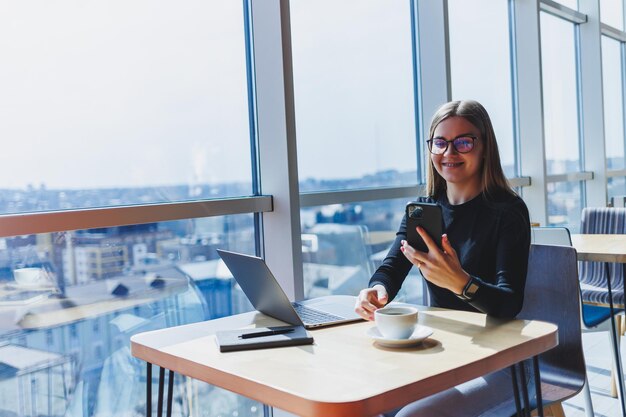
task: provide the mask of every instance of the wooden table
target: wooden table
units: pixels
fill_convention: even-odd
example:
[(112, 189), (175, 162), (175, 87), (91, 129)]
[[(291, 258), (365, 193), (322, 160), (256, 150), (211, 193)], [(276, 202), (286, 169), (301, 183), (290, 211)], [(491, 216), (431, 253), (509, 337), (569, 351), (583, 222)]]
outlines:
[[(483, 314), (420, 307), (419, 322), (434, 329), (433, 335), (420, 346), (402, 349), (381, 348), (365, 334), (375, 324), (371, 322), (361, 322), (310, 331), (316, 342), (312, 345), (223, 353), (219, 352), (214, 335), (217, 330), (260, 327), (283, 324), (258, 312), (248, 313), (210, 321), (138, 334), (131, 338), (132, 355), (148, 362), (149, 382), (152, 364), (160, 365), (159, 408), (163, 397), (164, 368), (171, 370), (168, 401), (171, 401), (172, 371), (218, 386), (261, 402), (306, 417), (372, 416), (428, 396), (542, 353), (557, 345), (557, 327), (553, 324), (537, 321), (512, 320), (504, 321), (490, 318)], [(147, 402), (151, 407), (150, 389)]]
[(626, 263), (626, 235), (620, 234), (574, 234), (571, 236), (573, 245), (577, 251), (579, 260), (584, 261), (611, 262), (622, 263)]
[(571, 234), (572, 244), (577, 252), (578, 260), (583, 261), (605, 262), (607, 278), (607, 288), (609, 295), (609, 306), (611, 313), (611, 323), (613, 335), (612, 339), (615, 357), (617, 362), (616, 367), (621, 408), (624, 415), (626, 415), (626, 404), (624, 396), (624, 385), (623, 370), (621, 362), (621, 356), (618, 341), (619, 334), (616, 330), (616, 326), (611, 284), (609, 263), (623, 263), (626, 273), (626, 235), (622, 234)]

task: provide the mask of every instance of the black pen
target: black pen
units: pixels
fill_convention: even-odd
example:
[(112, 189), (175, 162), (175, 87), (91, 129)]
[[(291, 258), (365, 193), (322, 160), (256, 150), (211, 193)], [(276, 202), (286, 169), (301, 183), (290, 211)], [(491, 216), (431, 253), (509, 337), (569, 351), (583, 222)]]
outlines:
[(294, 331), (293, 327), (286, 329), (280, 329), (264, 331), (253, 333), (246, 333), (239, 336), (240, 338), (245, 339), (260, 337), (275, 335), (290, 333)]

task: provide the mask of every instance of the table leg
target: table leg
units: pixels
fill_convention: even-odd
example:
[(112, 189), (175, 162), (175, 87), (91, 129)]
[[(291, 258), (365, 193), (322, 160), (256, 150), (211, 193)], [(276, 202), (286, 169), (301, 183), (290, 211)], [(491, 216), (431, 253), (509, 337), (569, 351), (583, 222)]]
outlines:
[(148, 362), (147, 363), (146, 388), (146, 416), (151, 417), (152, 413), (152, 364)]
[(530, 410), (530, 405), (528, 389), (526, 379), (526, 374), (524, 364), (524, 362), (519, 362), (518, 365), (520, 369), (520, 375), (521, 385), (524, 403), (524, 415), (527, 417), (531, 417)]
[(169, 372), (168, 391), (168, 395), (167, 408), (166, 415), (167, 417), (171, 417), (172, 413), (172, 399), (173, 395), (174, 377), (174, 373), (171, 369)]
[(541, 384), (540, 371), (539, 367), (538, 356), (533, 356), (533, 364), (535, 384), (536, 396), (536, 400), (538, 415), (540, 417), (544, 417), (542, 397)]
[(516, 410), (516, 416), (518, 417), (522, 417), (521, 403), (520, 398), (517, 377), (516, 365), (512, 365), (510, 368), (512, 378), (514, 398), (515, 402)]
[(609, 263), (605, 262), (605, 268), (607, 279), (607, 287), (609, 298), (609, 303), (611, 318), (611, 330), (614, 336), (611, 339), (613, 343), (614, 356), (616, 361), (615, 365), (618, 383), (618, 396), (619, 396), (622, 413), (626, 416), (626, 404), (624, 398), (624, 386), (623, 370), (621, 362), (621, 356), (617, 337), (620, 337), (620, 333), (616, 326), (614, 314), (614, 308), (611, 284), (610, 267)]
[(159, 370), (159, 390), (158, 394), (157, 411), (157, 417), (161, 417), (162, 416), (163, 404), (164, 386), (165, 372), (165, 368), (160, 367)]

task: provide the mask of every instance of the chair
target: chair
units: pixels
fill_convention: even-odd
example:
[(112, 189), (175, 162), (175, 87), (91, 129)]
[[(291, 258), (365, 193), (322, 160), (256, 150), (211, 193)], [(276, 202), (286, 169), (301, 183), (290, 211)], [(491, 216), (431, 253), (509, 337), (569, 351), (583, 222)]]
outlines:
[[(558, 324), (558, 346), (539, 356), (543, 403), (545, 408), (552, 407), (552, 413), (562, 411), (561, 402), (575, 395), (582, 390), (586, 378), (579, 320), (580, 301), (577, 267), (577, 256), (574, 248), (563, 246), (531, 245), (528, 271), (523, 308), (517, 318), (548, 321)], [(412, 416), (509, 416), (515, 415), (515, 405), (512, 394), (512, 382), (506, 369), (469, 382), (411, 404), (396, 415), (405, 417)], [(528, 392), (532, 395), (530, 407), (536, 409), (533, 386)], [(466, 404), (472, 404), (472, 412), (468, 413)]]
[[(595, 208), (584, 208), (582, 213), (581, 228), (581, 234), (626, 234), (626, 208), (615, 208), (597, 207)], [(606, 286), (607, 282), (607, 269), (605, 263), (597, 262), (581, 262), (580, 272), (581, 290), (583, 302), (603, 306), (609, 306), (608, 290)], [(624, 308), (624, 270), (622, 264), (611, 263), (608, 268), (611, 279), (614, 306)]]

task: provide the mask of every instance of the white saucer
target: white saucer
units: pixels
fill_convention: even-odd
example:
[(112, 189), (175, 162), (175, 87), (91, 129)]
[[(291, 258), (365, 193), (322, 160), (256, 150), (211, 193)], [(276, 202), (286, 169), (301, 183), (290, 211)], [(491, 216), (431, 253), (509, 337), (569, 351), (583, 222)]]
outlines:
[(380, 333), (377, 327), (373, 327), (367, 330), (367, 335), (376, 341), (379, 346), (396, 348), (399, 347), (411, 347), (419, 344), (433, 333), (433, 330), (429, 327), (421, 325), (417, 325), (411, 337), (404, 339), (388, 339), (383, 337)]

